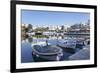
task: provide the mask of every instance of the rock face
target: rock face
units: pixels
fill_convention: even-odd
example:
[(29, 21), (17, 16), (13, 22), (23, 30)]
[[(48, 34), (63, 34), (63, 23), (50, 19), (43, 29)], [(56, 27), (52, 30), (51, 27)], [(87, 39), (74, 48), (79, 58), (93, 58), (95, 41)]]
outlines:
[(90, 59), (90, 49), (89, 48), (85, 48), (81, 50), (73, 55), (69, 57), (69, 60), (83, 60)]

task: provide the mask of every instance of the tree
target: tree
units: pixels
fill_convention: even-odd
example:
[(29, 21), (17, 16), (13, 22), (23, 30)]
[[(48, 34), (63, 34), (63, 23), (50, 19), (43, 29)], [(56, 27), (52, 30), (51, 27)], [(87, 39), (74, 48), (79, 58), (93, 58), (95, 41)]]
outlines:
[(28, 32), (32, 31), (32, 25), (30, 23), (27, 28), (28, 28)]

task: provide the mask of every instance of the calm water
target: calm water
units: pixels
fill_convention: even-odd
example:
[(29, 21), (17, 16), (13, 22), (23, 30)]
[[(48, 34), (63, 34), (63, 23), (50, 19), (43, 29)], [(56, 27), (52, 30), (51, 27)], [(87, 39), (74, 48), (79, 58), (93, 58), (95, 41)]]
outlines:
[[(46, 41), (47, 39), (46, 38), (38, 38), (38, 40), (36, 38), (28, 38), (24, 40), (21, 42), (21, 61), (22, 63), (29, 63), (29, 62), (41, 62), (41, 61), (44, 61), (40, 59), (40, 60), (37, 61), (36, 59), (35, 56), (32, 55), (32, 46), (31, 46), (33, 42), (40, 42), (40, 41)], [(58, 42), (60, 40), (60, 41), (68, 38), (72, 38), (70, 35), (69, 37), (63, 37), (60, 39), (58, 37), (57, 38), (56, 37), (54, 37), (52, 39), (50, 38), (48, 39), (48, 43), (51, 43), (51, 45), (53, 44), (53, 45), (55, 45), (60, 42)], [(70, 53), (66, 51), (63, 49), (63, 56), (61, 57), (61, 62), (62, 60), (68, 60), (68, 57), (74, 53)], [(82, 48), (82, 46), (80, 46), (80, 48), (76, 48), (77, 51), (80, 50), (80, 48)], [(76, 38), (79, 38), (80, 36)], [(76, 36), (76, 35), (75, 35)], [(81, 36), (82, 37), (82, 36)], [(54, 38), (54, 39), (53, 39)]]

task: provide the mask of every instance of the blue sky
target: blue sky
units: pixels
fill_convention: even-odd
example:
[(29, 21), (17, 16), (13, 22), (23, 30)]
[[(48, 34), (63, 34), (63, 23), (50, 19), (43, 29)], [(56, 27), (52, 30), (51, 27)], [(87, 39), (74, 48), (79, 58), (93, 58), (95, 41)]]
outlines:
[(61, 12), (47, 11), (43, 11), (29, 10), (21, 10), (21, 23), (24, 24), (31, 24), (35, 26), (40, 25), (38, 26), (50, 25), (48, 26), (57, 25), (65, 25), (65, 24), (70, 26), (71, 25), (79, 23), (83, 23), (87, 22), (90, 18), (90, 14), (89, 13), (85, 13), (71, 12)]

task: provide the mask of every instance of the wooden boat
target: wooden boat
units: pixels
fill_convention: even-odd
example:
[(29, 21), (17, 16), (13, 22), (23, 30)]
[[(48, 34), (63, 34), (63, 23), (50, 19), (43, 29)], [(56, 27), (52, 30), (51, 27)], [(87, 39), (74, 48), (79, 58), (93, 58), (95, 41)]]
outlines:
[(33, 55), (37, 57), (37, 58), (41, 58), (47, 60), (53, 61), (57, 61), (60, 60), (60, 59), (63, 54), (62, 49), (60, 47), (54, 46), (48, 45), (50, 44), (47, 45), (43, 42), (39, 42), (41, 43), (36, 44), (38, 45), (34, 44), (32, 45), (33, 51)]

